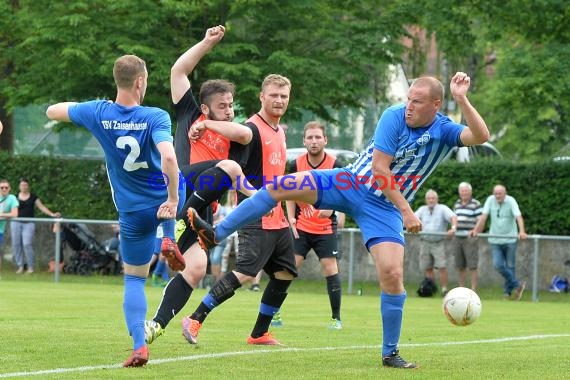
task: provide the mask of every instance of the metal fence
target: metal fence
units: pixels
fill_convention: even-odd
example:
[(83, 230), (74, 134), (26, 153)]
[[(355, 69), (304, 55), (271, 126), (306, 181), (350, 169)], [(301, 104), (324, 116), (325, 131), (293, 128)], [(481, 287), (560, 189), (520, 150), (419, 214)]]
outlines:
[[(564, 268), (564, 262), (570, 261), (570, 250), (567, 242), (570, 241), (570, 236), (542, 235), (528, 235), (526, 241), (519, 240), (517, 255), (517, 269), (522, 266), (525, 272), (530, 272), (530, 284), (533, 301), (538, 301), (539, 281), (540, 277), (548, 279), (547, 274), (540, 274), (541, 260), (545, 253), (541, 251), (541, 243), (550, 242), (560, 242), (558, 246), (551, 255), (555, 257), (554, 262), (542, 263), (545, 270), (558, 270), (558, 273), (563, 273), (570, 268)], [(360, 276), (367, 275), (368, 280), (376, 280), (375, 269), (372, 267), (372, 279), (369, 275), (371, 271), (367, 266), (373, 266), (371, 258), (364, 258), (363, 254), (369, 257), (360, 238), (360, 231), (357, 227), (340, 230), (344, 235), (348, 234), (348, 244), (344, 245), (348, 256), (348, 263), (340, 266), (347, 275), (348, 286), (347, 293), (353, 294), (356, 275), (355, 270)], [(423, 232), (419, 234), (406, 234), (406, 250), (405, 277), (419, 283), (423, 277), (418, 264), (420, 239), (421, 235), (436, 235), (445, 236), (445, 233), (427, 233)], [(482, 261), (483, 252), (490, 250), (486, 238), (517, 238), (517, 236), (503, 235), (495, 235), (484, 233), (478, 234), (480, 255), (479, 266), (481, 272), (482, 266), (488, 271), (495, 272), (489, 255)], [(416, 251), (417, 255), (409, 254), (411, 250)], [(497, 274), (498, 281), (502, 281), (502, 277)], [(454, 269), (448, 265), (448, 271)]]
[[(546, 249), (557, 251), (553, 254), (557, 259), (552, 263), (548, 263), (549, 268), (559, 268), (562, 273), (561, 265), (564, 261), (570, 259), (570, 251), (566, 242), (570, 241), (570, 236), (538, 235), (528, 235), (524, 248), (520, 240), (517, 255), (517, 266), (522, 263), (531, 280), (532, 301), (538, 301), (539, 280), (542, 276), (543, 280), (547, 274), (541, 274), (541, 259), (545, 252), (540, 251), (545, 241), (559, 242), (556, 249), (549, 247)], [(364, 248), (359, 229), (355, 228), (347, 228), (338, 231), (343, 235), (342, 251), (345, 257), (339, 264), (341, 272), (346, 274), (348, 283), (347, 294), (353, 294), (355, 281), (377, 281), (374, 266), (371, 258)], [(422, 233), (420, 234), (406, 234), (407, 247), (405, 267), (406, 278), (418, 282), (424, 275), (418, 270), (417, 257), (413, 254), (409, 254), (408, 251), (414, 251), (419, 247), (421, 235), (446, 235), (442, 233)], [(10, 218), (14, 221), (56, 224), (67, 224), (71, 223), (93, 225), (107, 225), (118, 224), (117, 220), (104, 220), (53, 218)], [(321, 278), (320, 267), (313, 259), (309, 260), (310, 254), (307, 258), (307, 264), (303, 265), (301, 274), (311, 278)], [(60, 263), (62, 248), (61, 234), (55, 234), (54, 251), (55, 263)], [(480, 250), (485, 251), (488, 245), (483, 239), (490, 237), (513, 237), (504, 235), (492, 235), (482, 233), (478, 235), (481, 239)], [(54, 282), (60, 282), (60, 265), (55, 265), (54, 272)], [(488, 262), (480, 263), (480, 269), (483, 265), (486, 271), (494, 271)], [(547, 265), (543, 262), (543, 266)]]
[[(8, 220), (14, 221), (25, 222), (44, 223), (55, 224), (59, 230), (63, 224), (68, 224), (72, 223), (77, 224), (86, 224), (109, 225), (118, 224), (118, 221), (101, 220), (83, 219), (52, 218), (27, 218), (20, 217), (16, 218), (11, 218)], [(61, 260), (62, 247), (61, 234), (59, 233), (55, 233), (54, 254), (55, 259), (54, 260), (56, 264), (54, 270), (54, 281), (59, 283), (60, 277), (60, 267), (58, 264)]]

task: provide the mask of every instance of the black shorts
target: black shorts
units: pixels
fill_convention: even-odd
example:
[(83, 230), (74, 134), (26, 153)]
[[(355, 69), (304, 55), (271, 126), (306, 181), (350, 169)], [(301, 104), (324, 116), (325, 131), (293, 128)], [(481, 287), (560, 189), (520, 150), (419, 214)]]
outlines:
[(235, 271), (253, 277), (262, 269), (271, 277), (277, 272), (285, 270), (297, 278), (297, 273), (295, 259), (293, 251), (293, 241), (291, 232), (289, 228), (285, 228), (277, 230), (265, 230), (258, 228), (247, 228), (238, 230), (238, 252)]
[(295, 255), (302, 256), (305, 260), (309, 251), (313, 249), (319, 259), (328, 258), (339, 258), (338, 239), (336, 233), (330, 234), (315, 234), (306, 232), (298, 229), (299, 239), (294, 239), (294, 249)]
[(195, 189), (195, 187), (199, 187), (199, 182), (197, 182), (198, 177), (205, 171), (214, 167), (222, 160), (208, 160), (206, 161), (198, 162), (193, 164), (182, 167), (181, 170), (183, 176), (186, 183), (186, 199), (188, 200)]

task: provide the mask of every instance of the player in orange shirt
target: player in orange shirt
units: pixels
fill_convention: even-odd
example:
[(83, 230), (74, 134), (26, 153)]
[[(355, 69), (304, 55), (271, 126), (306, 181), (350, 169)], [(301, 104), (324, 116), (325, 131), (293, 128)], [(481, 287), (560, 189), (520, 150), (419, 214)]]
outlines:
[[(204, 321), (214, 308), (233, 296), (235, 291), (244, 283), (252, 280), (262, 268), (269, 277), (269, 281), (262, 295), (258, 317), (247, 343), (257, 345), (281, 345), (268, 331), (273, 315), (278, 312), (287, 296), (288, 287), (297, 274), (293, 249), (292, 235), (281, 204), (276, 204), (269, 213), (238, 230), (239, 242), (239, 251), (235, 269), (217, 281), (198, 307), (190, 316), (185, 318), (188, 323), (188, 334), (192, 339), (188, 341), (196, 345), (199, 331)], [(232, 144), (230, 156), (240, 163), (253, 186), (259, 189), (285, 172), (286, 160), (285, 132), (279, 123), (288, 106), (291, 84), (288, 78), (275, 74), (269, 74), (264, 80), (260, 91), (261, 110), (245, 122), (254, 135), (249, 145)], [(188, 215), (191, 223), (196, 214), (191, 208)], [(238, 201), (242, 202), (245, 196), (239, 195)]]
[[(207, 29), (204, 39), (193, 46), (180, 56), (171, 69), (171, 94), (177, 120), (177, 127), (174, 143), (179, 166), (187, 186), (187, 200), (183, 208), (177, 215), (177, 219), (184, 219), (187, 226), (186, 210), (190, 207), (196, 208), (205, 219), (212, 220), (212, 211), (209, 205), (223, 195), (232, 184), (235, 188), (237, 178), (244, 178), (242, 170), (236, 162), (228, 159), (230, 144), (248, 144), (252, 138), (251, 130), (242, 124), (231, 122), (234, 118), (234, 98), (235, 87), (232, 83), (219, 79), (205, 81), (200, 88), (200, 105), (196, 102), (188, 77), (200, 60), (223, 38), (225, 31), (223, 25)], [(181, 270), (165, 287), (162, 300), (152, 321), (145, 321), (145, 340), (149, 344), (162, 334), (163, 330), (179, 311), (185, 306), (193, 291), (204, 277), (207, 271), (208, 259), (207, 253), (199, 246), (195, 232), (190, 228), (186, 228), (177, 242), (184, 255), (179, 255), (177, 244), (169, 238), (163, 238), (161, 251), (173, 269)], [(240, 186), (240, 190), (248, 196), (255, 192), (251, 186)], [(183, 324), (183, 332), (187, 330)]]
[[(337, 227), (340, 221), (342, 229), (345, 214), (331, 210), (316, 210), (312, 205), (300, 202), (287, 201), (287, 212), (294, 237), (294, 249), (297, 269), (299, 269), (311, 248), (315, 251), (320, 263), (327, 282), (327, 287), (332, 315), (329, 325), (330, 329), (338, 330), (342, 329), (340, 314), (342, 287), (337, 263), (339, 248), (338, 249)], [(317, 121), (311, 121), (305, 125), (304, 130), (303, 143), (307, 150), (305, 154), (298, 157), (289, 169), (290, 173), (313, 170), (338, 168), (342, 166), (335, 156), (326, 153), (325, 148), (327, 141), (325, 126)], [(274, 318), (273, 324), (278, 326), (282, 323), (280, 318)]]

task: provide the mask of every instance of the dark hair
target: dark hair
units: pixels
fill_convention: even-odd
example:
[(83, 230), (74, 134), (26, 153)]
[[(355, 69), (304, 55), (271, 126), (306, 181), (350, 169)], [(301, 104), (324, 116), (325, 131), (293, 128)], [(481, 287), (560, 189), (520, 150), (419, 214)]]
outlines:
[(24, 177), (21, 177), (19, 180), (19, 182), (24, 182), (29, 184), (30, 183), (28, 179)]
[(206, 104), (209, 108), (212, 96), (216, 94), (222, 94), (231, 93), (233, 97), (235, 94), (235, 85), (228, 81), (220, 79), (213, 80), (208, 80), (201, 85), (199, 95), (199, 100), (201, 104)]

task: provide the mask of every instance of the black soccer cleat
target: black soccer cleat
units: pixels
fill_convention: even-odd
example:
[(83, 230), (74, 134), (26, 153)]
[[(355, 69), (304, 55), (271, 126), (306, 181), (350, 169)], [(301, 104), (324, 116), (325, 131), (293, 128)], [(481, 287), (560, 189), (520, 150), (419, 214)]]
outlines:
[(406, 361), (399, 355), (399, 350), (394, 350), (391, 355), (382, 358), (382, 362), (383, 366), (388, 367), (408, 369), (414, 369), (420, 367), (414, 363), (410, 363)]
[(198, 237), (198, 241), (200, 246), (206, 251), (214, 247), (219, 244), (215, 240), (215, 231), (214, 227), (205, 221), (200, 217), (195, 209), (189, 207), (188, 212), (188, 218), (192, 228), (196, 233)]

